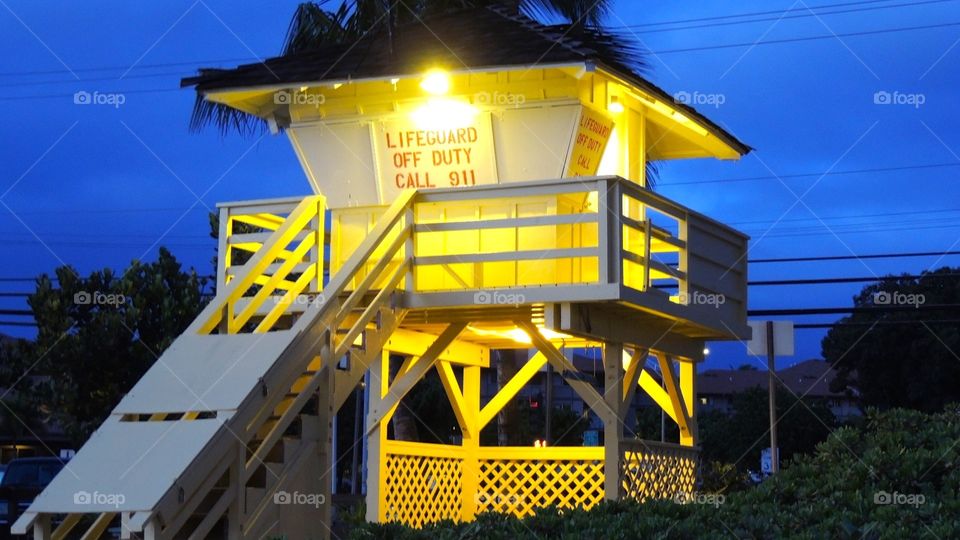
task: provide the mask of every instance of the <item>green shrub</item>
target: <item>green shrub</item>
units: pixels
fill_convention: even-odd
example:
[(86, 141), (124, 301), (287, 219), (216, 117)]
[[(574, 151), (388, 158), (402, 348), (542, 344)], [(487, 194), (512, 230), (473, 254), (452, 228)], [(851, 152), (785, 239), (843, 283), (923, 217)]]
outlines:
[(724, 537), (817, 539), (821, 538), (882, 539), (931, 537), (952, 538), (960, 537), (960, 474), (957, 467), (960, 456), (960, 411), (954, 408), (934, 416), (907, 410), (869, 411), (861, 426), (839, 428), (811, 454), (795, 456), (779, 475), (751, 489), (729, 493), (710, 500), (721, 504), (678, 504), (670, 500), (651, 501), (641, 504), (630, 501), (606, 502), (588, 511), (543, 509), (523, 520), (491, 513), (482, 514), (472, 523), (443, 522), (415, 530), (395, 524), (368, 524), (352, 531), (353, 539), (406, 539), (511, 540), (542, 538), (600, 538), (607, 540), (643, 538), (684, 539)]

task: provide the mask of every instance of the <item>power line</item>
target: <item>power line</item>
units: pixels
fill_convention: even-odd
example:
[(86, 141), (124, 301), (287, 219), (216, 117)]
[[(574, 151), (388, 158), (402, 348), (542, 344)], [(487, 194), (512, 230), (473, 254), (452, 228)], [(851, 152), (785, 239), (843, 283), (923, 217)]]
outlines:
[(748, 286), (780, 286), (803, 285), (826, 284), (853, 283), (889, 281), (904, 279), (950, 278), (960, 278), (960, 273), (932, 273), (924, 275), (910, 275), (875, 277), (852, 277), (830, 278), (793, 279), (773, 280), (748, 281)]
[(822, 261), (845, 260), (876, 259), (893, 258), (906, 258), (932, 256), (939, 256), (960, 255), (960, 250), (952, 250), (948, 251), (915, 252), (899, 253), (874, 254), (858, 255), (842, 255), (795, 257), (771, 258), (748, 259), (747, 263), (754, 263), (758, 264), (769, 263), (796, 262), (807, 262)]
[(808, 308), (762, 309), (748, 310), (748, 316), (800, 316), (868, 313), (907, 312), (947, 311), (960, 310), (960, 304), (911, 304), (907, 305), (882, 305), (866, 307), (830, 307)]
[(752, 47), (763, 45), (770, 45), (801, 42), (848, 37), (853, 37), (932, 29), (960, 26), (960, 22), (949, 22), (936, 24), (882, 29), (843, 33), (836, 33), (824, 35), (777, 39), (751, 42), (720, 44), (705, 46), (658, 50), (651, 50), (651, 54), (659, 55), (735, 48)]
[(883, 3), (892, 0), (866, 0), (862, 1), (850, 2), (831, 4), (825, 4), (814, 6), (807, 6), (796, 8), (792, 7), (785, 9), (743, 13), (704, 17), (645, 23), (640, 23), (633, 25), (625, 25), (631, 27), (649, 27), (689, 23), (720, 20), (726, 20), (743, 17), (758, 16), (777, 14), (783, 14), (801, 11), (854, 6)]
[(898, 171), (960, 166), (960, 162), (952, 162), (948, 163), (924, 164), (858, 169), (835, 171), (824, 171), (778, 175), (764, 175), (760, 176), (681, 182), (658, 182), (656, 187), (667, 187), (671, 186), (745, 182), (764, 180), (771, 180), (793, 178), (816, 177), (855, 174)]
[(911, 320), (889, 321), (876, 321), (870, 322), (862, 321), (856, 322), (852, 321), (848, 322), (820, 323), (808, 323), (794, 324), (794, 329), (826, 329), (840, 327), (886, 326), (895, 325), (924, 324), (950, 324), (952, 325), (960, 323), (960, 319), (941, 319), (937, 320)]
[[(935, 4), (956, 1), (954, 0), (926, 0), (918, 2), (846, 9), (842, 10), (819, 12), (808, 11), (810, 12), (791, 15), (784, 14), (762, 18), (708, 23), (667, 28), (647, 29), (641, 29), (632, 33), (648, 34), (718, 27), (747, 24), (762, 22), (789, 20), (823, 16), (844, 14), (907, 7), (915, 7), (928, 4)], [(632, 25), (618, 26), (611, 29), (632, 29), (637, 27)]]

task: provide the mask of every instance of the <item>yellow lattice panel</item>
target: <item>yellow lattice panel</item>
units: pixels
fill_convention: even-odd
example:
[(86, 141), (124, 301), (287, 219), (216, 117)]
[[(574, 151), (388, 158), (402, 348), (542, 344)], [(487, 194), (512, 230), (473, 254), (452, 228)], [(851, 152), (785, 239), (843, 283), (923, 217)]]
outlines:
[[(408, 447), (416, 443), (404, 443), (402, 448), (398, 445), (394, 448), (406, 452), (402, 454), (386, 453), (384, 464), (384, 480), (381, 494), (383, 521), (393, 521), (419, 528), (425, 524), (445, 519), (459, 520), (462, 512), (462, 460), (451, 456), (421, 455), (434, 452), (423, 451), (418, 455), (407, 455)], [(415, 445), (437, 447), (433, 449), (460, 449), (457, 447), (446, 447), (442, 445)]]
[(624, 441), (621, 446), (623, 450), (623, 460), (621, 464), (621, 480), (625, 497), (632, 498), (642, 501), (649, 499), (664, 498), (673, 498), (680, 494), (692, 494), (695, 488), (699, 459), (699, 451), (694, 448), (644, 441)]
[(477, 498), (477, 512), (492, 510), (521, 517), (533, 514), (535, 509), (550, 506), (562, 508), (590, 508), (604, 499), (603, 486), (604, 480), (602, 448), (558, 448), (545, 449), (523, 448), (509, 448), (483, 449), (486, 456), (479, 461), (479, 477)]

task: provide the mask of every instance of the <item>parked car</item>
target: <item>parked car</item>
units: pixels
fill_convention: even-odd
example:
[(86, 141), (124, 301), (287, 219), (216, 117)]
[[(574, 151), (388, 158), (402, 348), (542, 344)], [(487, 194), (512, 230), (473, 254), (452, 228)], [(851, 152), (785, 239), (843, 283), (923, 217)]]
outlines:
[(15, 459), (8, 463), (0, 484), (0, 538), (10, 538), (10, 528), (19, 516), (27, 509), (34, 499), (52, 480), (65, 465), (65, 461), (55, 457), (33, 457)]

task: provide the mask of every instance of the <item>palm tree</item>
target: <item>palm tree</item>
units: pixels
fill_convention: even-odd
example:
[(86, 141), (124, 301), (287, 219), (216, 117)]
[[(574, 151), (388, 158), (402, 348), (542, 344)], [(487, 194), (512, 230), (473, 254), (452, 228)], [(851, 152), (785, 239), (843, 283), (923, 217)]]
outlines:
[[(644, 65), (639, 53), (626, 38), (601, 29), (602, 20), (612, 7), (613, 0), (414, 0), (408, 2), (392, 2), (388, 0), (340, 0), (338, 7), (333, 8), (331, 0), (301, 3), (295, 11), (285, 36), (282, 55), (288, 56), (335, 44), (351, 43), (378, 32), (386, 33), (390, 44), (398, 28), (405, 24), (416, 22), (430, 16), (456, 10), (500, 5), (545, 23), (563, 22), (568, 25), (567, 35), (579, 31), (590, 32), (599, 43), (606, 44), (604, 53), (628, 65), (643, 69)], [(197, 131), (212, 126), (225, 135), (233, 130), (247, 136), (258, 133), (266, 128), (265, 122), (259, 118), (233, 108), (206, 100), (198, 92), (190, 122), (190, 130)]]

